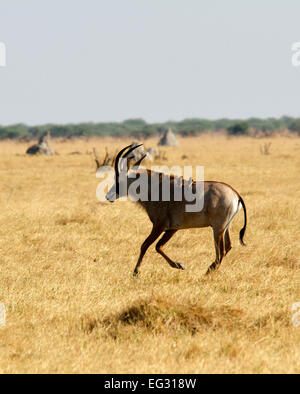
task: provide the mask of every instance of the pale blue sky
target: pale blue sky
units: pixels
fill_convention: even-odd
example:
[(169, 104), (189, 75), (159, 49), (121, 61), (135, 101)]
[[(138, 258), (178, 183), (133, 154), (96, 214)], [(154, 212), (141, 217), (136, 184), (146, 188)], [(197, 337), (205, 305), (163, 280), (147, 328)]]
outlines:
[(7, 49), (7, 68), (0, 68), (0, 125), (21, 122), (30, 124), (80, 122), (119, 121), (134, 117), (141, 117), (150, 122), (177, 120), (190, 117), (216, 118), (225, 117), (263, 117), (287, 115), (300, 116), (300, 69), (291, 65), (291, 44), (300, 40), (300, 0), (78, 0), (0, 0), (0, 42), (5, 42)]

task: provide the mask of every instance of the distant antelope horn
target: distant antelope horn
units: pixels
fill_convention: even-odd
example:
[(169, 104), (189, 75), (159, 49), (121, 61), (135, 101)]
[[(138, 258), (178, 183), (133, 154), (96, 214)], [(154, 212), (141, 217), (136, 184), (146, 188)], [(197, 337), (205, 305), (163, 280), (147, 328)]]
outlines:
[(95, 148), (93, 148), (94, 158), (96, 163), (97, 169), (98, 170), (101, 166), (100, 162), (98, 158), (97, 152)]
[(109, 161), (108, 158), (109, 160), (109, 155), (107, 147), (105, 148), (106, 152), (105, 157), (103, 162), (103, 166), (104, 166), (108, 165)]

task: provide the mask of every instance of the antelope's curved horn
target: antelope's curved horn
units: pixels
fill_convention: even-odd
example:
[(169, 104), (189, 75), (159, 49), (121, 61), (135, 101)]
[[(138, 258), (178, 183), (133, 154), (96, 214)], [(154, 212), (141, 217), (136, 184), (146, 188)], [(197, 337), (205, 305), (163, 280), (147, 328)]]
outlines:
[(142, 162), (147, 156), (146, 153), (142, 158), (135, 163), (133, 167), (139, 167)]
[[(119, 160), (121, 159), (122, 155), (124, 154), (123, 159), (124, 158), (125, 158), (133, 151), (143, 145), (144, 144), (140, 144), (140, 145), (132, 147), (132, 145), (126, 147), (119, 152), (116, 158), (115, 163), (115, 174), (116, 190), (116, 194), (119, 194)], [(124, 153), (127, 152), (126, 153), (125, 155)]]
[(127, 149), (131, 148), (132, 145), (130, 145), (126, 147), (120, 151), (116, 157), (115, 162), (115, 169), (116, 177), (120, 176), (119, 175), (119, 161), (122, 156), (124, 152), (126, 152)]
[[(121, 150), (116, 157), (115, 162), (115, 170), (117, 177), (119, 174), (119, 161), (123, 154), (124, 154), (123, 158), (129, 157), (127, 156), (136, 149), (142, 146), (144, 144), (139, 144), (141, 145), (134, 146), (130, 145)], [(125, 151), (128, 150), (127, 152)], [(125, 154), (123, 153), (126, 152)]]
[[(130, 153), (131, 153), (135, 150), (143, 145), (144, 144), (141, 144), (136, 146), (129, 145), (131, 146), (127, 147), (127, 149), (130, 148), (123, 156), (122, 158), (124, 159), (130, 155)], [(119, 176), (119, 162), (117, 163), (118, 167), (118, 173), (117, 173)]]
[(131, 148), (132, 147), (124, 156), (125, 157), (123, 158), (128, 157), (129, 154), (135, 150), (143, 145), (144, 144), (139, 144), (141, 145), (133, 146), (133, 148), (131, 144)]

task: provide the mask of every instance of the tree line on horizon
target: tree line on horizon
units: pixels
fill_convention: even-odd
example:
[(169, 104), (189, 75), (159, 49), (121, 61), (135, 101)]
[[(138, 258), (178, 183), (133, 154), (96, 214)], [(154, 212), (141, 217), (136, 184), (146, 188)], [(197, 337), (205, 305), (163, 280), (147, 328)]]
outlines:
[(144, 139), (162, 134), (166, 129), (171, 128), (174, 133), (183, 136), (194, 136), (203, 133), (209, 133), (225, 131), (230, 135), (252, 135), (256, 133), (267, 133), (286, 130), (300, 135), (300, 118), (295, 118), (284, 116), (280, 118), (250, 118), (246, 120), (232, 119), (225, 118), (216, 120), (198, 119), (186, 119), (182, 121), (170, 121), (163, 123), (159, 123), (151, 124), (142, 119), (128, 119), (123, 122), (67, 124), (63, 125), (55, 124), (49, 124), (37, 126), (28, 126), (24, 124), (18, 124), (7, 126), (0, 126), (0, 139), (13, 139), (30, 140), (38, 138), (46, 132), (50, 132), (52, 137), (62, 137), (66, 138), (83, 137), (103, 136), (144, 138)]

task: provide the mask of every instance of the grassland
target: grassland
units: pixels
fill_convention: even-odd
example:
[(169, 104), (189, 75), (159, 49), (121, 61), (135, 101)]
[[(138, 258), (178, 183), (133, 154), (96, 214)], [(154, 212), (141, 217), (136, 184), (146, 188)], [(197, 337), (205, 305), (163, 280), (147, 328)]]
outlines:
[[(6, 141), (0, 142), (0, 299), (7, 307), (7, 325), (0, 328), (0, 372), (5, 373), (213, 373), (300, 373), (300, 329), (291, 324), (293, 303), (300, 301), (300, 139), (279, 137), (272, 139), (271, 155), (261, 155), (259, 147), (266, 141), (247, 138), (206, 137), (180, 139), (181, 147), (167, 149), (168, 165), (204, 165), (206, 179), (223, 181), (232, 184), (243, 196), (248, 207), (249, 224), (246, 236), (247, 248), (242, 248), (238, 242), (238, 232), (244, 222), (242, 213), (235, 221), (232, 233), (234, 248), (223, 262), (220, 271), (209, 277), (203, 276), (214, 257), (211, 229), (179, 231), (165, 248), (169, 255), (187, 266), (187, 272), (173, 270), (151, 247), (144, 260), (140, 278), (134, 279), (132, 275), (141, 244), (151, 230), (151, 225), (144, 212), (131, 203), (101, 204), (96, 198), (97, 179), (92, 155), (88, 154), (94, 146), (102, 153), (106, 145), (111, 151), (132, 141), (105, 139), (79, 140), (67, 142), (53, 141), (52, 146), (60, 155), (51, 157), (25, 157), (26, 144)], [(69, 155), (78, 150), (82, 155)]]

